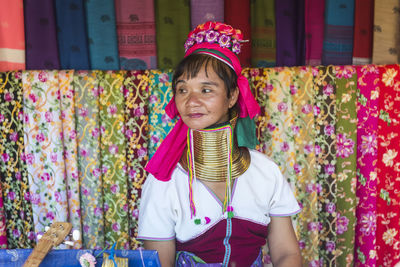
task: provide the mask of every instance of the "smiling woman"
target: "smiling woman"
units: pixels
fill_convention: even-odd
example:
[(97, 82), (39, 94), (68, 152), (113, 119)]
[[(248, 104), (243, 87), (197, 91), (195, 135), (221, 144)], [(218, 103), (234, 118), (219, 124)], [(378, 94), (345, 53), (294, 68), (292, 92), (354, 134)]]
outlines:
[[(138, 239), (143, 239), (145, 248), (158, 250), (162, 266), (201, 266), (205, 263), (215, 266), (262, 266), (262, 256), (261, 249), (267, 238), (274, 266), (300, 266), (301, 258), (297, 241), (289, 216), (301, 211), (289, 186), (276, 164), (248, 144), (239, 144), (238, 140), (244, 136), (255, 138), (253, 117), (259, 113), (260, 109), (251, 92), (246, 78), (242, 76), (240, 63), (237, 56), (240, 51), (241, 32), (228, 25), (220, 23), (209, 22), (197, 27), (189, 36), (185, 45), (186, 55), (176, 69), (172, 82), (174, 97), (165, 110), (170, 117), (179, 117), (176, 125), (164, 140), (146, 167), (150, 173), (143, 187), (139, 217), (139, 226)], [(238, 131), (238, 124), (244, 131)], [(246, 119), (248, 124), (243, 126)]]
[(200, 55), (200, 57), (208, 59), (199, 71), (196, 76), (190, 76), (187, 72), (183, 74), (175, 80), (173, 80), (175, 96), (175, 103), (179, 113), (184, 123), (191, 129), (203, 129), (213, 125), (223, 123), (229, 121), (229, 110), (235, 105), (238, 98), (238, 91), (237, 87), (227, 89), (228, 85), (220, 78), (214, 70), (214, 66), (213, 61), (220, 62), (216, 59), (206, 55)]

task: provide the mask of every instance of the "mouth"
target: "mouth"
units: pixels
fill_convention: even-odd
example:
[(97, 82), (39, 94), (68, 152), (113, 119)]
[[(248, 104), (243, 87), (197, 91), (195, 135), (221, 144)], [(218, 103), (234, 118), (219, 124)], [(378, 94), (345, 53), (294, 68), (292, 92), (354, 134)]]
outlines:
[(191, 113), (187, 115), (189, 116), (187, 117), (194, 119), (195, 118), (199, 118), (203, 116), (203, 114), (201, 113)]

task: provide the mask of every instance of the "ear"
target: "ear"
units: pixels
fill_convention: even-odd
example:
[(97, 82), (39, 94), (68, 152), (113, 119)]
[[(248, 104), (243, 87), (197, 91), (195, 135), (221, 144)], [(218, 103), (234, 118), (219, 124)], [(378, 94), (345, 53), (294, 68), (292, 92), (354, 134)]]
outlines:
[(232, 108), (236, 103), (238, 99), (239, 94), (239, 90), (237, 86), (235, 89), (235, 90), (232, 91), (229, 99), (229, 108)]

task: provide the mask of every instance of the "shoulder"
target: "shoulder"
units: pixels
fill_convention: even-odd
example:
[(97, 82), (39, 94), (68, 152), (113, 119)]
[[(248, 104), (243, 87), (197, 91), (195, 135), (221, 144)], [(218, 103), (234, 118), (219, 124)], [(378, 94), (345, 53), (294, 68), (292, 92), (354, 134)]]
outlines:
[(278, 165), (270, 158), (266, 155), (258, 151), (253, 149), (249, 149), (250, 156), (251, 158), (250, 167), (262, 173), (281, 176), (281, 172)]

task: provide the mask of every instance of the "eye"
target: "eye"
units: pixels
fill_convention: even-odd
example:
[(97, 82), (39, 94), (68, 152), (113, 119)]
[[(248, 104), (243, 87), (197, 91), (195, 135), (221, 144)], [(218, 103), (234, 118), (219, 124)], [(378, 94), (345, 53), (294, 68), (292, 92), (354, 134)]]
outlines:
[(210, 88), (203, 88), (202, 91), (202, 93), (208, 93), (212, 92), (212, 89)]
[(185, 88), (181, 87), (176, 89), (178, 90), (176, 92), (179, 94), (183, 94), (187, 92), (187, 90)]

